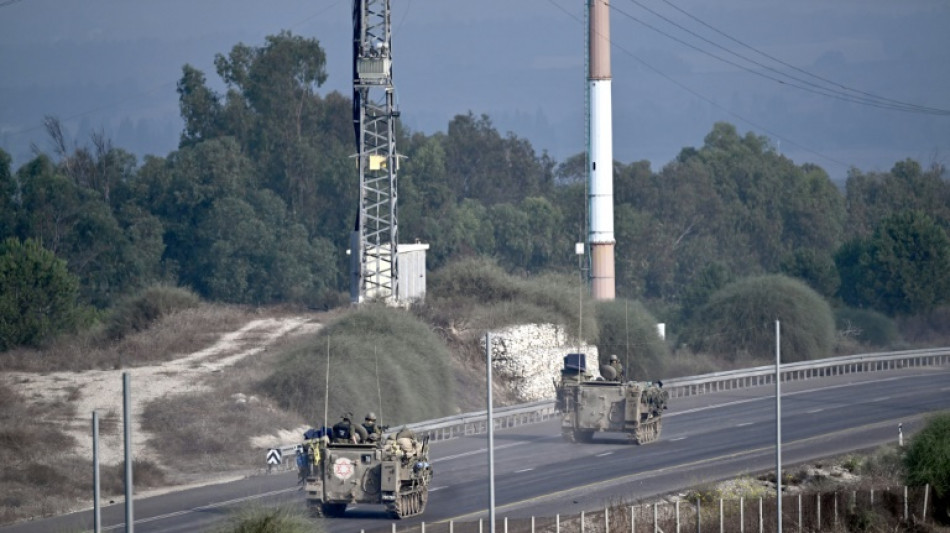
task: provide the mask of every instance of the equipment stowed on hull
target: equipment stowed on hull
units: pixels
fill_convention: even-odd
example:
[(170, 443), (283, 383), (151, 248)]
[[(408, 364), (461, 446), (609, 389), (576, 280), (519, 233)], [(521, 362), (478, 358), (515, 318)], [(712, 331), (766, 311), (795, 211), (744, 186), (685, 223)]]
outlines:
[(428, 437), (418, 442), (414, 437), (390, 439), (380, 444), (367, 444), (331, 443), (322, 445), (320, 449), (320, 460), (312, 469), (312, 473), (306, 477), (304, 486), (308, 508), (313, 516), (341, 517), (349, 504), (383, 504), (391, 517), (399, 519), (419, 515), (424, 511), (428, 497), (428, 490), (433, 472), (428, 460)]
[(568, 442), (590, 442), (595, 432), (624, 432), (634, 444), (643, 444), (658, 440), (662, 429), (662, 413), (667, 407), (668, 393), (662, 389), (662, 383), (595, 380), (586, 370), (586, 354), (569, 354), (565, 357), (560, 382), (555, 384), (556, 392), (556, 409), (562, 414), (562, 435)]

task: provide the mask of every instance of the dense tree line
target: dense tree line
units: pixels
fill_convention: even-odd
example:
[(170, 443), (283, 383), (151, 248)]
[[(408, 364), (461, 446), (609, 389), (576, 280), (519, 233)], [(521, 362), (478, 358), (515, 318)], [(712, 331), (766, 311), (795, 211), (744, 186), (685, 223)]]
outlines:
[[(10, 157), (0, 149), (0, 191), (1, 295), (23, 284), (43, 284), (42, 280), (15, 279), (24, 262), (49, 270), (50, 286), (75, 287), (75, 305), (107, 310), (124, 296), (158, 282), (186, 286), (210, 300), (255, 304), (286, 302), (322, 306), (347, 290), (346, 248), (358, 205), (350, 99), (338, 93), (319, 94), (326, 77), (324, 52), (317, 41), (283, 32), (259, 46), (240, 44), (215, 58), (216, 73), (227, 89), (222, 95), (211, 88), (205, 73), (185, 64), (177, 87), (184, 126), (178, 150), (161, 157), (149, 156), (139, 165), (132, 155), (95, 134), (89, 147), (68, 148), (61, 125), (52, 117), (46, 124), (54, 148), (13, 171)], [(685, 147), (674, 160), (655, 172), (647, 161), (614, 164), (617, 296), (664, 303), (686, 319), (727, 283), (750, 276), (780, 274), (799, 279), (832, 302), (894, 315), (916, 314), (950, 302), (950, 185), (940, 165), (924, 168), (914, 160), (898, 161), (890, 172), (865, 173), (853, 168), (842, 192), (816, 164), (797, 165), (777, 152), (767, 139), (718, 122), (699, 147)], [(399, 217), (401, 238), (430, 243), (429, 268), (437, 269), (462, 256), (489, 256), (509, 272), (525, 275), (554, 271), (578, 272), (573, 243), (584, 239), (586, 223), (585, 159), (581, 153), (559, 164), (515, 133), (500, 134), (487, 116), (470, 113), (454, 117), (444, 132), (427, 135), (400, 128), (396, 147), (406, 158), (400, 170)], [(6, 301), (0, 312), (17, 313)], [(12, 342), (35, 342), (35, 335)]]

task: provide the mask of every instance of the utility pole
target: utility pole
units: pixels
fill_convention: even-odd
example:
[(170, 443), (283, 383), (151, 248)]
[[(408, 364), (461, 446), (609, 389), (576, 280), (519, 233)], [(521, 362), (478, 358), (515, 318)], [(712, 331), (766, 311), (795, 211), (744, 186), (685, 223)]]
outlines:
[(395, 143), (395, 124), (399, 113), (395, 107), (392, 73), (390, 0), (353, 0), (353, 117), (359, 175), (359, 214), (350, 244), (351, 262), (351, 300), (356, 304), (368, 299), (381, 299), (392, 304), (398, 296), (397, 245), (398, 240), (397, 207), (397, 180), (398, 162)]

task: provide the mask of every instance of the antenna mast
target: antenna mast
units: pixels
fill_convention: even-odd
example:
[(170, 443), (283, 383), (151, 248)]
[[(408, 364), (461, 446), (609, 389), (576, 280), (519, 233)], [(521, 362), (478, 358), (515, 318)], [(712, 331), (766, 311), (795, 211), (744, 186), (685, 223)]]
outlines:
[(353, 0), (353, 117), (360, 185), (359, 212), (355, 230), (351, 237), (351, 300), (357, 304), (368, 298), (378, 298), (390, 303), (395, 302), (398, 294), (397, 249), (397, 177), (398, 163), (395, 142), (395, 123), (399, 113), (395, 107), (392, 73), (390, 0)]

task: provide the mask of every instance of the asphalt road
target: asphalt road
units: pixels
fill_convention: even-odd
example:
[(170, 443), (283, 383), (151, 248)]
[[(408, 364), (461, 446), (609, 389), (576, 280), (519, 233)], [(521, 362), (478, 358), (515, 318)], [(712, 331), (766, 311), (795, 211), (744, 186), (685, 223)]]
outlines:
[[(553, 421), (495, 432), (495, 497), (497, 517), (554, 516), (604, 508), (605, 504), (644, 500), (689, 486), (774, 469), (776, 432), (774, 386), (720, 392), (711, 395), (671, 400), (660, 441), (642, 446), (629, 445), (621, 435), (605, 434), (590, 444), (571, 444), (561, 441), (559, 423)], [(920, 427), (927, 413), (950, 408), (950, 367), (936, 367), (871, 374), (857, 374), (782, 384), (782, 434), (784, 467), (897, 441), (899, 423), (903, 423), (905, 440)], [(206, 531), (222, 525), (234, 511), (252, 505), (286, 505), (302, 507), (302, 494), (297, 490), (295, 473), (254, 477), (230, 483), (185, 490), (135, 501), (135, 532), (164, 533)], [(471, 521), (487, 517), (488, 498), (487, 436), (481, 435), (432, 444), (434, 475), (427, 511), (420, 517), (399, 522), (399, 528), (425, 520), (431, 531), (443, 531), (434, 523)], [(326, 520), (329, 532), (393, 531), (381, 506), (360, 505), (349, 508), (344, 518)], [(74, 532), (91, 529), (91, 511), (87, 511), (0, 529), (1, 533)], [(103, 508), (103, 531), (124, 531), (124, 507), (120, 504)]]

